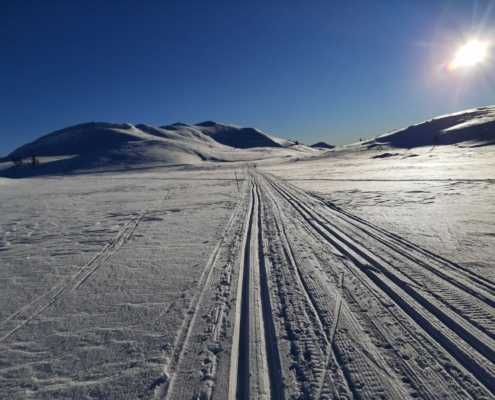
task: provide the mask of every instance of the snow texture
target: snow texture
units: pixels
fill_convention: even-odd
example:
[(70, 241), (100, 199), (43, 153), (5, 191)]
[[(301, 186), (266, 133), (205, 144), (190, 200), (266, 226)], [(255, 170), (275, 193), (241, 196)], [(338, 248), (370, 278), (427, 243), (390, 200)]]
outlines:
[[(12, 152), (24, 159), (36, 154), (41, 164), (13, 166), (8, 156), (0, 166), (0, 399), (376, 399), (440, 399), (495, 399), (495, 176), (495, 152), (485, 128), (492, 126), (493, 106), (444, 117), (368, 141), (322, 151), (263, 136), (280, 145), (259, 147), (260, 133), (224, 124), (212, 135), (219, 124), (207, 123), (191, 126), (179, 123), (160, 128), (119, 123), (85, 124), (55, 132)], [(253, 147), (236, 149), (215, 141), (238, 136), (247, 133), (241, 142)], [(460, 139), (452, 146), (433, 138), (442, 130), (441, 136)]]

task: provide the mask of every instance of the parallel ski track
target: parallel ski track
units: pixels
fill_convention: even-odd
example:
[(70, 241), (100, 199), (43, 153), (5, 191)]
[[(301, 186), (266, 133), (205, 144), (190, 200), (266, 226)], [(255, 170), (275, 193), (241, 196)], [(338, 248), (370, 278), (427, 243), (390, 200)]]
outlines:
[(495, 282), (460, 265), (444, 258), (418, 246), (404, 239), (347, 212), (322, 199), (317, 196), (313, 196), (298, 189), (294, 188), (297, 192), (311, 200), (319, 201), (323, 206), (327, 206), (332, 215), (351, 225), (396, 252), (427, 269), (442, 279), (447, 281), (491, 306), (495, 308)]
[(198, 310), (203, 299), (211, 277), (213, 268), (214, 267), (221, 249), (225, 243), (227, 235), (232, 228), (237, 215), (241, 210), (241, 206), (243, 199), (244, 191), (242, 188), (239, 199), (222, 235), (211, 254), (198, 282), (197, 290), (191, 301), (173, 345), (171, 353), (166, 362), (163, 368), (163, 374), (150, 385), (150, 389), (153, 389), (155, 399), (168, 399), (175, 400), (170, 398), (173, 391), (173, 385), (175, 380), (176, 374), (188, 345), (195, 322), (198, 316)]
[[(371, 288), (366, 280), (362, 282), (363, 286), (367, 287), (369, 293), (376, 297), (376, 289)], [(421, 391), (426, 398), (435, 399), (435, 394), (430, 392), (424, 388)], [(313, 229), (312, 230), (308, 230), (308, 232), (315, 236), (316, 239), (322, 240), (326, 243), (326, 239), (321, 237), (318, 232)], [(377, 325), (374, 321), (369, 321), (374, 325), (376, 330), (386, 337), (387, 337), (381, 326)], [(409, 376), (413, 377), (417, 374), (406, 365), (402, 365), (407, 372), (408, 370)], [(348, 291), (348, 295), (358, 304), (360, 303), (359, 299), (351, 292), (353, 291)], [(332, 325), (331, 333), (332, 337), (334, 334), (334, 330), (339, 322), (335, 321)], [(354, 390), (353, 393), (354, 398), (361, 398)], [(397, 321), (400, 325), (404, 325), (404, 322), (399, 319)], [(348, 270), (352, 275), (356, 275), (356, 271)], [(376, 364), (374, 360), (370, 359), (376, 366), (381, 370), (380, 366)], [(319, 395), (321, 392), (321, 382), (318, 389)], [(343, 369), (343, 365), (339, 363), (339, 369)], [(274, 182), (268, 181), (272, 187)], [(337, 308), (337, 303), (336, 307), (340, 312), (341, 305), (340, 301), (340, 307)], [(414, 336), (414, 332), (410, 331), (410, 335)], [(404, 326), (405, 330), (409, 331), (408, 327)], [(377, 297), (377, 300), (382, 303), (381, 299)], [(420, 382), (422, 378), (418, 378), (418, 382)], [(348, 385), (352, 388), (352, 383)], [(342, 287), (342, 280), (340, 284), (341, 288)], [(334, 352), (338, 349), (332, 349)], [(417, 343), (421, 343), (419, 339)], [(333, 344), (333, 336), (332, 339), (332, 346)], [(360, 278), (356, 276), (358, 279)]]
[[(357, 233), (363, 244), (372, 247), (375, 254), (380, 254), (379, 258), (392, 266), (401, 274), (409, 278), (412, 282), (444, 305), (455, 313), (454, 318), (460, 317), (474, 326), (493, 340), (495, 336), (495, 311), (493, 307), (495, 303), (495, 297), (484, 288), (477, 287), (460, 275), (459, 271), (453, 271), (438, 264), (435, 259), (430, 259), (424, 256), (419, 257), (380, 236), (349, 223), (341, 217), (337, 220), (332, 220), (320, 214), (322, 221), (326, 224), (330, 224), (349, 236), (356, 236), (354, 227), (360, 229)], [(495, 362), (494, 352), (495, 344), (487, 338), (488, 342), (492, 344), (489, 349), (483, 349), (490, 359)], [(462, 319), (459, 324), (464, 325)]]
[[(394, 339), (402, 340), (405, 331), (414, 340), (411, 342), (406, 342), (402, 354), (408, 354), (406, 360), (409, 360), (410, 355), (416, 354), (415, 358), (421, 358), (425, 357), (425, 352), (431, 357), (430, 362), (432, 361), (438, 365), (434, 369), (435, 375), (439, 374), (439, 368), (443, 368), (436, 358), (437, 356), (434, 349), (430, 348), (423, 337), (418, 337), (417, 333), (403, 317), (396, 315), (395, 308), (391, 308), (384, 304), (384, 300), (377, 291), (378, 289), (371, 280), (361, 276), (362, 272), (359, 269), (353, 270), (353, 264), (347, 265), (346, 263), (345, 267), (347, 272), (359, 283), (357, 287), (347, 279), (347, 285), (349, 288), (346, 292), (350, 299), (362, 308), (368, 308), (372, 304), (367, 301), (363, 303), (358, 296), (354, 295), (354, 291), (363, 289), (374, 298), (378, 307), (377, 312), (386, 310), (387, 314), (397, 322), (397, 326), (392, 325), (387, 327), (380, 325), (380, 322), (373, 319), (369, 319), (368, 323), (374, 326), (375, 331), (379, 332), (390, 344), (394, 343)], [(435, 387), (433, 391), (422, 385), (416, 388), (420, 393), (421, 397), (427, 399), (436, 399), (439, 394), (444, 393), (449, 393), (448, 384), (442, 377), (436, 381), (439, 386)], [(400, 354), (395, 350), (398, 360), (401, 364), (404, 371), (417, 382), (422, 382), (425, 376), (422, 369), (418, 370), (411, 367), (408, 362), (404, 361)], [(328, 244), (327, 240), (308, 224), (307, 229), (308, 233), (312, 236), (319, 242)], [(462, 392), (453, 396), (450, 393), (451, 398), (464, 399), (469, 395)], [(342, 271), (336, 271), (331, 269), (334, 276), (342, 275)], [(459, 383), (461, 387), (465, 387), (465, 383), (462, 379)], [(321, 381), (320, 383), (318, 393), (322, 393)], [(354, 398), (359, 398), (358, 394), (354, 393)], [(343, 365), (339, 365), (339, 370), (343, 369)], [(425, 375), (431, 375), (431, 371)], [(457, 376), (452, 376), (457, 380)], [(379, 369), (381, 368), (375, 364)]]
[[(420, 290), (426, 290), (433, 287), (433, 293), (427, 293), (432, 297), (426, 300), (433, 302), (439, 301), (448, 309), (445, 313), (449, 314), (450, 319), (454, 319), (462, 331), (469, 330), (469, 326), (464, 323), (464, 320), (491, 338), (495, 338), (495, 313), (491, 303), (491, 294), (476, 292), (475, 288), (451, 274), (446, 273), (433, 266), (434, 261), (424, 261), (410, 255), (405, 251), (379, 238), (378, 243), (386, 245), (378, 247), (381, 254), (377, 256), (377, 251), (370, 254), (381, 264), (390, 263), (390, 270), (382, 268), (385, 274), (389, 274), (392, 278), (402, 281), (404, 277), (409, 278), (413, 286)], [(332, 221), (320, 213), (320, 221), (325, 229), (330, 230), (337, 229), (341, 235), (356, 236), (355, 231), (349, 230), (347, 226), (336, 225), (336, 221)], [(480, 342), (478, 346), (492, 362), (495, 362), (495, 342), (487, 337), (484, 341), (490, 344), (489, 348)], [(397, 264), (387, 253), (391, 253), (390, 250), (406, 258)], [(366, 232), (369, 236), (361, 235), (362, 245), (366, 245), (366, 239), (377, 237)], [(449, 325), (451, 321), (444, 318), (444, 322)], [(373, 242), (368, 245), (373, 247)], [(469, 331), (464, 334), (469, 336)], [(397, 258), (397, 254), (391, 257)], [(379, 269), (382, 267), (377, 264)]]
[[(262, 205), (259, 187), (254, 176), (251, 176), (250, 182), (251, 188), (251, 198), (249, 215), (244, 239), (243, 264), (241, 268), (237, 298), (241, 300), (238, 309), (239, 316), (236, 323), (239, 328), (235, 330), (234, 338), (233, 355), (238, 360), (233, 360), (232, 365), (236, 365), (235, 378), (231, 372), (229, 399), (241, 399), (260, 398), (260, 393), (251, 393), (251, 388), (264, 387), (261, 382), (251, 382), (260, 376), (251, 369), (259, 367), (259, 363), (263, 364), (262, 360), (254, 360), (256, 365), (251, 365), (252, 357), (260, 352), (266, 355), (270, 393), (270, 398), (276, 400), (284, 400), (280, 362), (269, 290), (269, 281), (263, 246), (263, 236)], [(262, 325), (263, 340), (259, 341), (249, 335), (259, 333), (258, 329), (250, 328), (250, 321), (259, 310), (251, 310), (250, 304), (256, 304), (257, 300), (249, 297), (259, 290), (262, 316), (260, 321), (254, 318), (254, 322)], [(264, 344), (264, 349), (255, 349), (250, 347), (253, 342)], [(256, 245), (258, 253), (256, 258), (255, 249), (250, 248), (253, 241), (257, 241)], [(259, 277), (259, 287), (251, 287), (258, 279), (254, 279)], [(253, 229), (257, 227), (257, 236), (253, 237)], [(258, 263), (252, 262), (257, 259)], [(236, 389), (234, 394), (234, 384)]]
[(238, 399), (240, 400), (249, 399), (250, 375), (249, 342), (249, 303), (250, 257), (250, 248), (252, 225), (253, 218), (255, 210), (254, 203), (254, 188), (253, 179), (251, 176), (250, 183), (250, 198), (249, 215), (246, 220), (247, 223), (243, 240), (243, 261), (240, 273), (237, 299), (240, 299), (237, 305), (237, 314), (236, 327), (234, 335), (234, 342), (232, 355), (237, 358), (231, 362), (232, 367), (237, 365), (235, 379), (231, 375), (230, 388), (230, 394), (229, 399), (233, 400)]
[[(343, 285), (342, 272), (334, 271), (334, 275), (340, 276), (339, 291), (334, 289), (326, 283), (326, 279), (315, 267), (308, 263), (309, 259), (298, 251), (293, 250), (289, 240), (286, 236), (282, 241), (287, 243), (293, 264), (297, 273), (298, 286), (303, 289), (312, 307), (312, 312), (318, 319), (319, 325), (327, 327), (319, 329), (325, 336), (325, 347), (321, 353), (326, 355), (322, 363), (323, 370), (317, 383), (316, 398), (326, 398), (330, 396), (338, 399), (342, 393), (337, 393), (334, 382), (325, 381), (331, 367), (336, 375), (332, 376), (347, 388), (346, 392), (356, 398), (361, 398), (362, 395), (372, 397), (379, 393), (378, 385), (383, 387), (394, 398), (401, 398), (407, 396), (400, 388), (395, 386), (397, 382), (379, 354), (373, 348), (372, 342), (360, 343), (356, 340), (360, 330), (357, 321), (346, 305), (345, 323), (349, 330), (348, 335), (341, 335), (338, 343), (333, 340), (339, 322), (342, 305), (341, 289)], [(364, 379), (365, 384), (361, 395), (356, 390), (354, 381), (351, 375), (359, 371), (363, 372), (366, 368), (366, 373), (360, 375), (360, 379)], [(349, 348), (354, 348), (354, 372), (350, 372), (343, 362), (342, 357), (349, 357)], [(267, 189), (270, 196), (277, 207), (280, 221), (283, 225), (282, 213), (276, 201)], [(316, 374), (320, 367), (316, 358), (314, 367)], [(329, 301), (333, 299), (334, 307), (332, 315)], [(334, 386), (323, 390), (325, 382)]]
[[(308, 224), (312, 226), (317, 232), (351, 260), (404, 311), (457, 360), (495, 395), (495, 367), (493, 363), (495, 352), (495, 347), (491, 339), (481, 331), (468, 319), (462, 314), (458, 314), (437, 304), (439, 300), (426, 294), (418, 284), (389, 265), (378, 256), (365, 249), (336, 227), (328, 219), (307, 207), (303, 202), (287, 189), (267, 176), (263, 175), (273, 188), (293, 206)], [(488, 294), (476, 292), (480, 295), (475, 297), (469, 289), (465, 294), (473, 297), (469, 301), (480, 300)], [(465, 283), (458, 282), (457, 288), (461, 289), (465, 287)], [(481, 281), (490, 286), (490, 282), (483, 279)], [(437, 276), (441, 277), (441, 271), (437, 271)], [(456, 296), (451, 296), (449, 300), (454, 300)], [(427, 270), (421, 263), (419, 267)], [(300, 193), (301, 190), (291, 189)], [(451, 282), (452, 278), (444, 281)], [(429, 254), (425, 250), (422, 254)], [(475, 277), (478, 284), (479, 277)]]
[[(315, 201), (321, 204), (333, 216), (338, 218), (380, 242), (394, 251), (417, 263), (443, 279), (485, 302), (489, 305), (495, 307), (495, 282), (473, 271), (434, 253), (428, 250), (424, 249), (409, 241), (372, 224), (342, 209), (314, 194), (302, 191), (301, 189), (291, 186), (292, 190), (307, 198), (310, 201)], [(479, 288), (483, 293), (477, 292), (473, 285)], [(472, 281), (472, 283), (464, 281), (466, 279)]]
[(265, 256), (263, 246), (263, 229), (262, 206), (259, 185), (255, 179), (256, 194), (258, 202), (258, 245), (260, 268), (261, 297), (263, 312), (266, 351), (268, 363), (268, 368), (272, 400), (284, 400), (281, 371), (278, 348), (276, 338), (276, 334), (272, 308), (270, 300), (269, 283), (269, 279), (265, 261)]
[(4, 341), (46, 309), (59, 300), (65, 297), (79, 288), (99, 267), (113, 255), (130, 239), (142, 218), (151, 210), (155, 209), (158, 205), (162, 203), (172, 195), (169, 190), (164, 197), (151, 206), (144, 209), (134, 217), (127, 222), (124, 228), (111, 243), (107, 243), (93, 259), (60, 281), (48, 291), (4, 320), (0, 326), (0, 333), (12, 321), (19, 319), (20, 321), (15, 327), (4, 334), (0, 339), (0, 343)]
[[(324, 363), (320, 366), (323, 370), (318, 383), (317, 396), (316, 398), (320, 398), (328, 371), (327, 366), (331, 359), (335, 365), (339, 365), (339, 371), (341, 372), (342, 368), (335, 356), (327, 331), (324, 327), (324, 323), (321, 318), (320, 314), (317, 310), (318, 306), (315, 304), (315, 300), (310, 293), (298, 264), (294, 250), (288, 239), (282, 217), (282, 212), (278, 203), (269, 191), (266, 191), (272, 202), (277, 209), (278, 217), (275, 216), (275, 223), (286, 255), (290, 264), (294, 267), (295, 272), (295, 278), (298, 285), (302, 290), (307, 303), (310, 308), (311, 312), (316, 318), (313, 323), (317, 324), (317, 330), (323, 333), (324, 346), (319, 345), (319, 352), (324, 358)], [(338, 393), (332, 381), (332, 386), (331, 390), (334, 397), (338, 397)], [(349, 385), (342, 373), (342, 379), (350, 393)], [(311, 319), (304, 313), (307, 321)], [(301, 311), (304, 311), (304, 307), (301, 307)]]

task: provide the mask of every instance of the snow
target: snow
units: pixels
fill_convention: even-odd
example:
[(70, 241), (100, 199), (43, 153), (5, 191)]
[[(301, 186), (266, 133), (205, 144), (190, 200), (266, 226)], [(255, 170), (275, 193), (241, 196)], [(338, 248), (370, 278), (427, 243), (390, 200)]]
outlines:
[[(184, 165), (197, 164), (207, 161), (229, 162), (236, 161), (253, 161), (269, 158), (274, 159), (287, 157), (295, 159), (317, 153), (314, 149), (304, 146), (296, 146), (284, 147), (260, 131), (252, 128), (243, 128), (232, 125), (215, 123), (210, 121), (194, 126), (178, 124), (158, 128), (143, 124), (135, 125), (127, 123), (90, 123), (73, 126), (44, 136), (33, 142), (20, 147), (4, 158), (0, 160), (0, 176), (16, 178), (58, 174), (90, 173), (96, 170), (127, 170), (137, 168), (153, 168), (168, 165)], [(33, 169), (29, 164), (32, 154), (41, 162)], [(25, 164), (21, 166), (14, 166), (11, 157), (20, 157)], [(245, 150), (241, 151), (235, 148), (235, 144)]]
[(495, 106), (489, 106), (446, 115), (439, 117), (399, 130), (362, 142), (361, 144), (370, 147), (385, 144), (393, 147), (406, 148), (411, 148), (425, 146), (432, 146), (436, 144), (456, 144), (466, 142), (476, 146), (495, 143)]
[[(0, 182), (0, 399), (127, 398), (176, 399), (407, 398), (495, 398), (495, 176), (495, 148), (479, 130), (491, 126), (493, 107), (449, 115), (447, 121), (422, 124), (424, 135), (417, 128), (386, 135), (384, 141), (373, 140), (323, 151), (299, 145), (237, 149), (217, 143), (205, 127), (176, 124), (160, 128), (144, 125), (106, 124), (72, 127), (34, 142), (23, 149), (40, 157), (40, 165), (13, 167), (9, 157), (3, 161)], [(423, 143), (441, 127), (442, 132), (458, 131), (462, 140), (452, 145), (431, 143), (404, 147), (404, 143)], [(222, 124), (218, 131), (239, 135), (243, 128)], [(251, 144), (258, 145), (257, 132)], [(416, 135), (406, 140), (405, 132)]]
[(44, 136), (33, 142), (19, 148), (13, 152), (8, 156), (15, 156), (28, 157), (34, 154), (37, 156), (55, 156), (79, 154), (116, 144), (139, 140), (142, 133), (130, 124), (124, 123), (87, 123), (60, 130)]
[(469, 264), (494, 278), (492, 249), (495, 244), (495, 232), (492, 227), (495, 211), (492, 200), (494, 193), (495, 149), (491, 146), (470, 149), (451, 146), (440, 146), (433, 148), (417, 148), (410, 151), (402, 151), (385, 158), (379, 157), (389, 153), (378, 150), (367, 150), (351, 156), (350, 151), (334, 152), (329, 164), (329, 157), (308, 161), (304, 169), (294, 169), (290, 164), (273, 166), (269, 171), (297, 186), (323, 196), (333, 203), (391, 231), (398, 231), (410, 240), (446, 257)]
[(262, 132), (254, 128), (243, 128), (233, 125), (221, 124), (211, 121), (207, 121), (196, 125), (196, 126), (202, 133), (211, 137), (216, 141), (227, 146), (245, 149), (245, 148), (260, 147), (281, 147), (280, 143)]

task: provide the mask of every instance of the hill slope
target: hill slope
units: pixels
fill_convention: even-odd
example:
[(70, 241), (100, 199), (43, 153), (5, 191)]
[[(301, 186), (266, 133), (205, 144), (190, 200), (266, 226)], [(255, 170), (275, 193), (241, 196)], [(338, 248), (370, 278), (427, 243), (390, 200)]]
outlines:
[[(155, 164), (194, 164), (206, 161), (251, 161), (275, 157), (305, 156), (311, 153), (311, 149), (293, 145), (287, 141), (270, 137), (259, 130), (211, 122), (207, 122), (194, 126), (178, 123), (159, 128), (144, 124), (134, 125), (127, 123), (92, 122), (73, 126), (45, 135), (34, 141), (18, 148), (0, 161), (0, 175), (12, 178), (71, 172), (84, 170), (88, 171), (98, 169), (126, 169)], [(41, 161), (36, 167), (26, 165), (33, 155)], [(10, 159), (14, 157), (19, 158), (25, 163), (21, 166), (14, 166)], [(242, 149), (236, 151), (236, 145)]]
[(372, 139), (360, 143), (365, 146), (374, 147), (383, 144), (393, 147), (402, 148), (411, 148), (424, 146), (443, 145), (449, 145), (467, 142), (474, 146), (491, 144), (495, 144), (495, 106), (489, 106), (462, 111), (434, 118), (430, 120), (382, 135)]
[(14, 156), (24, 158), (34, 155), (38, 157), (76, 155), (96, 150), (102, 148), (128, 142), (149, 139), (149, 137), (143, 137), (144, 133), (132, 125), (127, 123), (120, 123), (92, 122), (73, 126), (45, 135), (34, 141), (18, 148), (8, 155), (10, 157)]
[(232, 147), (244, 149), (256, 147), (283, 147), (280, 143), (264, 133), (254, 128), (244, 128), (233, 125), (222, 124), (211, 121), (207, 121), (194, 126), (201, 132), (201, 133), (210, 137), (219, 143)]

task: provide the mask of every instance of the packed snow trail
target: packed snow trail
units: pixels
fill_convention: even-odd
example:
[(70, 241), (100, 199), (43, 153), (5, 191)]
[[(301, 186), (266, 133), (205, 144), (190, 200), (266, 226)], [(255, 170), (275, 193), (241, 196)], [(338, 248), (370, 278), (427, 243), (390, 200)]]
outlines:
[(191, 313), (191, 325), (179, 357), (167, 367), (173, 382), (165, 392), (155, 388), (155, 396), (173, 399), (243, 399), (418, 398), (434, 399), (495, 398), (495, 283), (331, 205), (322, 199), (254, 169), (247, 169), (239, 202), (212, 264), (196, 307)]

